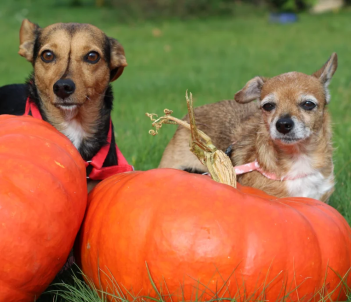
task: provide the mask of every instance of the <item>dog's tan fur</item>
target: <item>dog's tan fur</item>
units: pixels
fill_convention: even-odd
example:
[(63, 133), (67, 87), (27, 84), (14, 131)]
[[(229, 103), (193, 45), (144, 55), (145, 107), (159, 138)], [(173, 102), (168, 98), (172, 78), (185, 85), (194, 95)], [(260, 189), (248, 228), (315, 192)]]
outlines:
[[(69, 123), (73, 121), (76, 127), (80, 127), (85, 139), (92, 138), (97, 132), (96, 122), (99, 118), (100, 111), (103, 104), (103, 96), (110, 82), (118, 78), (127, 64), (124, 54), (124, 49), (115, 39), (108, 38), (111, 58), (107, 58), (103, 48), (106, 41), (106, 36), (101, 30), (94, 26), (89, 24), (60, 23), (51, 25), (45, 28), (41, 28), (27, 20), (24, 20), (20, 30), (20, 47), (19, 54), (32, 63), (34, 68), (34, 79), (39, 96), (43, 103), (43, 109), (50, 123), (61, 132), (68, 131)], [(69, 78), (74, 81), (76, 89), (69, 101), (78, 106), (73, 110), (64, 110), (58, 106), (60, 101), (52, 89), (55, 82), (63, 78)], [(100, 60), (95, 64), (90, 64), (84, 61), (82, 57), (91, 51), (96, 51), (100, 56)], [(47, 63), (40, 59), (40, 54), (47, 50), (52, 51), (56, 57), (54, 62)], [(40, 40), (37, 58), (33, 59), (33, 51), (36, 39)], [(117, 70), (116, 74), (110, 75), (113, 70)]]
[[(231, 145), (233, 149), (231, 159), (234, 166), (242, 165), (257, 160), (263, 170), (269, 173), (273, 173), (278, 177), (289, 175), (293, 177), (300, 173), (312, 174), (309, 179), (305, 178), (294, 180), (279, 181), (270, 179), (255, 171), (238, 176), (238, 180), (241, 184), (258, 188), (271, 195), (279, 197), (294, 196), (303, 196), (316, 198), (326, 202), (332, 193), (334, 184), (330, 118), (325, 106), (329, 101), (328, 85), (337, 67), (337, 57), (335, 53), (320, 70), (310, 76), (302, 73), (292, 72), (277, 76), (270, 79), (257, 77), (249, 81), (244, 88), (235, 95), (235, 101), (224, 101), (195, 108), (195, 116), (198, 127), (210, 136), (217, 148), (224, 150)], [(189, 150), (189, 131), (183, 127), (179, 127), (166, 149), (162, 158), (159, 168), (172, 168), (206, 172), (206, 169)], [(271, 132), (272, 126), (278, 118), (287, 115), (294, 117), (297, 123), (303, 125), (305, 130), (300, 132), (307, 136), (292, 143), (287, 143), (279, 139), (273, 138)], [(305, 98), (314, 98), (318, 105), (312, 111), (302, 110), (301, 105)], [(269, 112), (259, 108), (271, 99), (276, 104), (276, 108)], [(299, 193), (299, 185), (303, 188), (304, 182), (306, 186), (310, 185), (310, 190)], [(259, 105), (251, 101), (259, 98)], [(323, 184), (318, 188), (319, 183)]]

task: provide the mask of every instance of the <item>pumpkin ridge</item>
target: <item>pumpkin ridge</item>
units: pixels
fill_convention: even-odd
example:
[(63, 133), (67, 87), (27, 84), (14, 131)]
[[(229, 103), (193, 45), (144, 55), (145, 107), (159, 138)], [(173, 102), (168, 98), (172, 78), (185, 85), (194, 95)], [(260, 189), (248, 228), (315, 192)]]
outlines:
[[(112, 191), (115, 195), (119, 190), (113, 190), (113, 185), (117, 185), (115, 184), (120, 183), (124, 184), (127, 180), (121, 179), (119, 179), (121, 174), (117, 174), (110, 177), (98, 184), (99, 187), (101, 188), (99, 194), (97, 195), (100, 201), (100, 202), (95, 202), (96, 205), (106, 204), (105, 208), (109, 206), (108, 201), (98, 196), (104, 195), (107, 193), (111, 193)], [(97, 211), (97, 208), (100, 212), (102, 210), (96, 206), (94, 208), (90, 210), (93, 216), (95, 212), (96, 209)], [(94, 194), (94, 190), (88, 195), (91, 196), (95, 196)], [(89, 201), (89, 210), (91, 206)], [(88, 200), (91, 200), (93, 198), (88, 198)], [(138, 176), (138, 174), (133, 177), (133, 178)], [(101, 202), (102, 199), (103, 202)]]
[[(88, 207), (83, 221), (88, 221), (93, 224), (94, 224), (94, 228), (91, 228), (87, 231), (83, 224), (83, 226), (80, 232), (84, 238), (87, 238), (89, 243), (89, 238), (95, 237), (98, 232), (100, 235), (100, 230), (103, 226), (102, 224), (106, 221), (102, 221), (97, 220), (97, 222), (91, 221), (91, 217), (95, 216), (95, 212), (98, 210), (102, 213), (106, 214), (102, 207), (107, 208), (109, 204), (109, 200), (102, 197), (108, 193), (112, 194), (116, 196), (116, 192), (111, 185), (111, 183), (114, 184), (121, 182), (125, 182), (127, 179), (122, 178), (123, 174), (117, 174), (110, 177), (98, 184), (92, 191), (89, 195), (88, 202)], [(99, 263), (99, 255), (97, 255), (97, 259), (93, 259), (93, 255), (89, 254), (88, 258), (90, 263)], [(100, 189), (99, 194), (96, 194), (97, 190), (96, 189), (98, 186)], [(137, 171), (135, 176), (133, 177), (137, 177), (139, 173)], [(92, 197), (94, 197), (94, 203), (91, 202)], [(82, 246), (81, 249), (86, 249), (86, 246)], [(101, 269), (101, 267), (97, 267), (97, 269)], [(80, 261), (83, 259), (79, 259), (79, 263)]]
[[(351, 255), (350, 254), (350, 246), (351, 245), (346, 243), (350, 242), (350, 237), (348, 239), (345, 235), (345, 231), (347, 232), (345, 229), (343, 223), (340, 227), (339, 221), (340, 223), (340, 219), (336, 220), (336, 216), (341, 216), (335, 209), (328, 205), (326, 205), (323, 207), (316, 208), (316, 210), (323, 213), (334, 225), (338, 230), (340, 235), (343, 237), (344, 246), (345, 246), (347, 250), (347, 254)], [(351, 259), (349, 256), (348, 261), (348, 266), (350, 270), (351, 268)], [(351, 279), (351, 275), (349, 274), (347, 278), (347, 279)], [(326, 269), (328, 269), (329, 265), (328, 266), (327, 264)], [(324, 240), (320, 240), (321, 243)], [(335, 269), (332, 266), (331, 269)], [(351, 235), (349, 231), (349, 236)], [(322, 274), (325, 275), (325, 274), (326, 273)]]
[[(122, 194), (120, 193), (128, 183), (138, 178), (142, 178), (144, 175), (138, 171), (136, 173), (128, 177), (123, 177), (123, 175), (119, 174), (118, 174), (114, 177), (111, 178), (109, 183), (105, 183), (106, 191), (102, 190), (100, 196), (100, 200), (104, 198), (104, 195), (108, 192), (112, 197), (111, 192), (114, 196), (118, 196), (117, 198), (119, 203), (124, 202), (126, 201), (121, 200)], [(106, 213), (107, 209), (110, 207), (113, 200), (114, 199), (110, 198), (105, 200), (106, 207), (103, 209), (99, 209), (99, 211), (105, 212), (105, 214), (107, 218), (109, 213)], [(99, 226), (99, 233), (98, 237), (100, 237), (103, 226), (104, 221), (103, 222), (102, 224), (100, 221)], [(119, 186), (116, 186), (117, 182)], [(108, 266), (107, 269), (109, 269)]]
[[(93, 221), (89, 221), (91, 220), (90, 218), (91, 216), (87, 209), (86, 215), (85, 216), (84, 221), (87, 220), (92, 224), (94, 224), (94, 228), (93, 228), (87, 231), (84, 227), (79, 232), (83, 233), (86, 238), (88, 238), (88, 244), (90, 245), (91, 238), (95, 237), (95, 233), (100, 233), (101, 225), (101, 223), (98, 224)], [(91, 268), (91, 263), (95, 263), (95, 259), (96, 261), (97, 265), (97, 270), (100, 271), (99, 260), (99, 252), (98, 251), (97, 256), (96, 260), (94, 256), (89, 253), (88, 257), (87, 257)], [(95, 205), (104, 205), (104, 201), (101, 196), (96, 196), (95, 199), (96, 203), (95, 201), (94, 207)], [(92, 205), (92, 203), (91, 205), (88, 197), (89, 208), (89, 210)], [(85, 246), (81, 248), (87, 249), (90, 249), (90, 247)], [(93, 210), (93, 214), (95, 213), (94, 209), (91, 210)], [(100, 272), (97, 273), (100, 274)]]
[[(318, 248), (318, 261), (313, 261), (319, 263), (319, 273), (317, 277), (318, 281), (319, 280), (325, 275), (325, 271), (327, 268), (327, 266), (325, 262), (323, 256), (322, 258), (321, 242), (319, 234), (317, 233), (314, 227), (306, 216), (303, 211), (304, 209), (301, 211), (300, 209), (299, 212), (296, 208), (292, 207), (291, 207), (293, 211), (299, 215), (313, 233), (313, 235), (317, 244), (316, 245)], [(310, 210), (310, 207), (308, 207), (307, 210)], [(295, 285), (299, 287), (299, 284)], [(319, 285), (317, 285), (318, 287), (319, 289)], [(325, 216), (327, 215), (322, 215)]]
[[(345, 239), (345, 235), (343, 231), (335, 220), (333, 214), (331, 217), (332, 212), (334, 212), (331, 207), (325, 204), (323, 206), (319, 207), (315, 207), (313, 210), (323, 214), (323, 216), (329, 220), (335, 227), (338, 231), (338, 233), (342, 236), (344, 245), (347, 249), (349, 252), (349, 246), (350, 246)], [(326, 259), (326, 263), (325, 261), (321, 261), (322, 264), (320, 266), (320, 274), (319, 279), (321, 279), (325, 277), (328, 273), (330, 269), (335, 270), (336, 268), (337, 267), (332, 267), (329, 263), (329, 259)], [(324, 251), (322, 251), (321, 246), (325, 246), (324, 241), (325, 243), (325, 239), (320, 239), (320, 237), (325, 234), (320, 234), (322, 235), (317, 236), (318, 242), (318, 246), (320, 250), (320, 252), (321, 256)], [(325, 284), (318, 284), (319, 288), (317, 289), (319, 289)], [(350, 258), (348, 258), (349, 262), (348, 265), (349, 270), (350, 268)], [(325, 245), (328, 247), (331, 243), (332, 242), (329, 242)], [(332, 273), (334, 274), (333, 270)], [(339, 272), (342, 274), (344, 273)], [(350, 274), (349, 277), (347, 278), (350, 278)], [(316, 234), (318, 234), (317, 231)], [(320, 258), (323, 259), (323, 257)], [(325, 210), (327, 211), (322, 211)], [(337, 265), (336, 263), (335, 266)]]
[[(340, 232), (343, 236), (344, 237), (345, 245), (349, 255), (351, 254), (351, 250), (350, 245), (346, 244), (346, 243), (351, 241), (351, 233), (349, 230), (349, 226), (345, 219), (340, 221), (340, 219), (342, 216), (336, 209), (328, 205), (325, 205), (321, 207), (320, 206), (319, 210), (324, 212), (327, 215), (331, 215), (332, 217), (331, 218), (335, 223), (337, 225)], [(351, 269), (351, 257), (350, 255), (349, 262), (349, 266)], [(350, 273), (349, 278), (351, 278), (351, 274)], [(345, 235), (348, 234), (348, 237)], [(341, 221), (341, 226), (340, 224)]]

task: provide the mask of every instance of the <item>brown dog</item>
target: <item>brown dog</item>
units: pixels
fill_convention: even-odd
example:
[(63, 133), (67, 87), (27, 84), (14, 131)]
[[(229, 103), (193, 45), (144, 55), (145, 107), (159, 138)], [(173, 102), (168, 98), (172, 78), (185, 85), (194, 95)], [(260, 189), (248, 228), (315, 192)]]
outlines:
[[(70, 139), (87, 163), (87, 177), (94, 180), (100, 180), (112, 174), (132, 170), (116, 147), (110, 113), (112, 109), (113, 98), (110, 83), (119, 77), (127, 64), (123, 48), (117, 40), (108, 37), (98, 28), (89, 24), (67, 23), (60, 23), (41, 28), (28, 20), (23, 20), (20, 32), (20, 45), (19, 54), (33, 64), (33, 72), (25, 86), (15, 85), (2, 87), (0, 95), (7, 95), (1, 99), (0, 114), (23, 114), (27, 102), (31, 109), (29, 113), (48, 122)], [(19, 99), (11, 91), (23, 91), (24, 96)]]
[(95, 149), (92, 142), (99, 131), (99, 124), (106, 122), (110, 116), (100, 116), (104, 105), (104, 98), (110, 82), (118, 78), (127, 64), (125, 59), (123, 47), (115, 40), (107, 37), (100, 29), (88, 24), (63, 23), (54, 24), (42, 29), (28, 20), (24, 20), (20, 30), (20, 47), (19, 54), (32, 63), (34, 68), (33, 76), (31, 80), (35, 87), (39, 101), (39, 107), (43, 114), (52, 125), (71, 139), (74, 145), (84, 153), (88, 156), (90, 149)]
[[(208, 134), (218, 149), (225, 150), (230, 146), (229, 151), (232, 162), (238, 173), (238, 180), (241, 184), (258, 188), (274, 196), (280, 197), (293, 196), (310, 197), (326, 202), (332, 193), (334, 186), (331, 133), (331, 123), (326, 107), (330, 100), (328, 89), (329, 82), (337, 68), (337, 55), (334, 53), (325, 65), (312, 75), (295, 72), (286, 73), (272, 78), (255, 77), (246, 84), (244, 88), (235, 95), (235, 101), (224, 101), (195, 108), (195, 118), (199, 129)], [(179, 127), (166, 149), (163, 155), (159, 168), (173, 168), (202, 173), (207, 170), (189, 150), (189, 131), (183, 127)], [(259, 106), (251, 101), (259, 98)]]

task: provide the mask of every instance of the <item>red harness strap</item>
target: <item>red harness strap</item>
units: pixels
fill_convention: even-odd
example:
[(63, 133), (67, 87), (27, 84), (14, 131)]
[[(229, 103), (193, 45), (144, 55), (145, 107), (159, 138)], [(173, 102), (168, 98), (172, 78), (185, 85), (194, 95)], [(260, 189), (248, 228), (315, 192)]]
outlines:
[(95, 180), (101, 180), (118, 173), (126, 172), (134, 170), (133, 166), (129, 165), (127, 161), (121, 152), (116, 143), (116, 150), (118, 161), (118, 165), (111, 166), (107, 167), (102, 167), (103, 164), (106, 158), (110, 148), (112, 137), (112, 123), (110, 118), (110, 124), (107, 139), (107, 144), (102, 147), (92, 159), (91, 161), (84, 162), (87, 168), (90, 164), (93, 168), (87, 178)]
[[(107, 167), (102, 167), (105, 160), (108, 154), (111, 145), (112, 137), (112, 122), (110, 118), (110, 122), (109, 129), (107, 139), (107, 144), (102, 147), (90, 161), (86, 161), (85, 164), (86, 168), (90, 165), (92, 166), (92, 170), (87, 177), (88, 179), (97, 180), (102, 180), (111, 176), (119, 173), (133, 171), (134, 167), (128, 164), (128, 163), (116, 144), (116, 150), (118, 161), (118, 165), (111, 166)], [(24, 115), (31, 115), (35, 118), (43, 120), (38, 108), (34, 102), (28, 97), (26, 102), (26, 106)]]
[(34, 118), (42, 120), (42, 117), (38, 108), (34, 102), (30, 100), (29, 96), (26, 101), (25, 113), (23, 114), (26, 116), (31, 114)]

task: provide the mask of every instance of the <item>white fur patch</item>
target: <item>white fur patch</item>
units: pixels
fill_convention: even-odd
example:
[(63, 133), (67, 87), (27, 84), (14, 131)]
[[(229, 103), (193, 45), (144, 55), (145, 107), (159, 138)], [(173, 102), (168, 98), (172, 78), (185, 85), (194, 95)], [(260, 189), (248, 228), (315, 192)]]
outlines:
[(87, 135), (87, 134), (82, 127), (81, 124), (74, 119), (62, 123), (62, 126), (63, 130), (61, 131), (64, 135), (68, 137), (78, 150), (83, 140)]
[(296, 138), (296, 139), (301, 140), (308, 138), (311, 134), (311, 130), (308, 126), (307, 128), (306, 125), (296, 117), (292, 115), (291, 119), (293, 120), (294, 124), (295, 125), (293, 130), (292, 131), (292, 132)]
[(274, 102), (275, 104), (275, 95), (276, 94), (272, 93), (268, 95), (263, 99), (262, 99), (260, 103), (260, 107), (264, 107), (262, 106), (265, 105), (267, 103)]
[(73, 119), (78, 113), (78, 106), (76, 105), (67, 106), (63, 106), (59, 105), (58, 107), (62, 110), (61, 111), (64, 115), (65, 120), (68, 121)]
[(333, 173), (327, 177), (324, 177), (321, 172), (313, 168), (311, 164), (311, 158), (306, 155), (301, 155), (294, 159), (293, 164), (287, 176), (293, 178), (304, 174), (309, 175), (305, 177), (292, 180), (285, 180), (287, 187), (290, 196), (301, 197), (306, 197), (310, 198), (319, 199), (334, 186), (334, 180)]
[(301, 102), (306, 101), (311, 101), (315, 103), (317, 106), (319, 102), (318, 101), (313, 95), (309, 94), (304, 94), (302, 95), (301, 96)]

